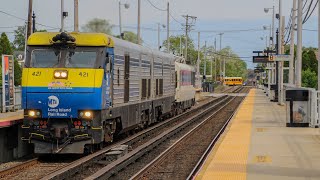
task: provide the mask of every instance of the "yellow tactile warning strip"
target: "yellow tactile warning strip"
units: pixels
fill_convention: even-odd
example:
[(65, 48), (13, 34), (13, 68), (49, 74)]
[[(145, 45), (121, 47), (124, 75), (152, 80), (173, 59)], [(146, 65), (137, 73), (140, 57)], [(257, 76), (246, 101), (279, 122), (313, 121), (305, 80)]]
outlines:
[(220, 139), (217, 145), (214, 149), (210, 154), (204, 165), (199, 173), (195, 179), (224, 179), (233, 179), (242, 180), (246, 179), (247, 174), (246, 174), (248, 158), (248, 154), (250, 145), (252, 122), (252, 118), (255, 95), (256, 90), (252, 89), (247, 96), (238, 111), (233, 118), (231, 123), (228, 128)]

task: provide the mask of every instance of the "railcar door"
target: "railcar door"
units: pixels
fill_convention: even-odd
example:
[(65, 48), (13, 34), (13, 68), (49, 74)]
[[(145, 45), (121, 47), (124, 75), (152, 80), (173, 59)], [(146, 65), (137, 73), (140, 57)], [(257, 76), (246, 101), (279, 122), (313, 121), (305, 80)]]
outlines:
[(125, 81), (124, 84), (124, 103), (129, 102), (129, 91), (130, 93), (129, 88), (130, 88), (129, 85), (130, 68), (130, 57), (129, 55), (125, 55), (125, 65), (124, 80)]

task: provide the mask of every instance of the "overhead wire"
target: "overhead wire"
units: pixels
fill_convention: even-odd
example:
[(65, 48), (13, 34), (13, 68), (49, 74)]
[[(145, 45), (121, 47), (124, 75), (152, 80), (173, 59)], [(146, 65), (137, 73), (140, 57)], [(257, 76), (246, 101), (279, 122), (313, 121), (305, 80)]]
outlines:
[(151, 6), (152, 6), (156, 9), (160, 11), (167, 11), (167, 9), (162, 9), (156, 6), (149, 0), (147, 0)]
[[(147, 0), (151, 6), (160, 11), (167, 11), (167, 9), (162, 9), (158, 7), (153, 3), (149, 0)], [(183, 24), (181, 22), (174, 17), (170, 11), (169, 12), (170, 17), (172, 17), (174, 21), (180, 24)]]
[[(23, 18), (17, 16), (6, 12), (1, 10), (0, 9), (0, 13), (2, 13), (15, 18), (26, 22), (27, 20)], [(55, 28), (59, 29), (56, 27), (54, 27), (42, 24), (43, 23), (37, 23), (36, 21), (36, 24), (44, 27)]]
[(317, 6), (319, 2), (319, 0), (317, 0), (317, 1), (314, 6), (310, 14), (306, 14), (306, 15), (303, 21), (303, 24), (307, 22), (315, 10), (315, 9)]

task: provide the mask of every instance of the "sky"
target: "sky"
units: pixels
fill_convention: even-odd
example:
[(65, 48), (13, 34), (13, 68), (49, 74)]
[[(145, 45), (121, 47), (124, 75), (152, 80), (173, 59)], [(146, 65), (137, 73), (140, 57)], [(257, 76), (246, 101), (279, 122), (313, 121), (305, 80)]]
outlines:
[[(166, 12), (157, 9), (165, 9), (168, 1), (170, 4), (170, 12), (172, 16), (170, 19), (170, 35), (179, 35), (184, 33), (181, 24), (186, 22), (182, 15), (187, 15), (196, 16), (197, 19), (189, 35), (196, 43), (198, 31), (201, 31), (201, 46), (203, 46), (206, 40), (208, 45), (213, 45), (216, 37), (219, 46), (219, 33), (224, 33), (222, 37), (222, 47), (230, 46), (232, 50), (245, 60), (250, 68), (254, 67), (251, 57), (254, 50), (262, 50), (266, 45), (265, 37), (269, 35), (269, 31), (264, 31), (262, 26), (271, 24), (272, 14), (272, 10), (268, 13), (264, 13), (264, 8), (272, 8), (273, 5), (278, 13), (278, 8), (279, 0), (179, 0), (141, 0), (141, 32), (144, 45), (154, 48), (157, 48), (157, 23), (166, 24), (167, 17)], [(119, 34), (119, 0), (79, 0), (79, 17), (80, 29), (85, 23), (94, 18), (100, 18), (109, 20), (114, 25), (113, 34)], [(13, 32), (19, 26), (23, 25), (24, 21), (18, 18), (27, 19), (28, 5), (28, 0), (0, 0), (5, 1), (4, 5), (0, 7), (0, 32), (7, 32), (10, 40), (14, 39)], [(58, 31), (60, 27), (60, 0), (33, 0), (33, 9), (36, 15), (36, 22), (46, 26), (37, 25), (37, 29), (46, 29), (50, 31)], [(137, 5), (138, 0), (120, 0), (121, 4), (127, 3), (131, 6), (126, 10), (123, 5), (121, 10), (123, 31), (131, 31), (136, 32), (137, 22)], [(65, 9), (69, 14), (64, 25), (68, 31), (73, 31), (73, 0), (65, 0)], [(317, 31), (303, 31), (303, 45), (317, 47)], [(292, 5), (292, 0), (282, 0), (282, 12), (288, 21)], [(304, 26), (305, 29), (317, 30), (317, 10)], [(166, 29), (161, 29), (161, 41), (166, 40)], [(3, 12), (16, 16), (16, 17), (9, 16)], [(239, 30), (256, 30), (254, 31), (237, 31)], [(158, 8), (154, 8), (151, 3)]]

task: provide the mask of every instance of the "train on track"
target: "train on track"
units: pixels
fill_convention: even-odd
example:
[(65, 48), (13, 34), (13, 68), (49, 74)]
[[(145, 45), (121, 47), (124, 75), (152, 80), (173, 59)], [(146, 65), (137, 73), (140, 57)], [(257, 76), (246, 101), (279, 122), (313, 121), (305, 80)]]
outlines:
[(195, 68), (182, 62), (180, 57), (154, 50), (100, 33), (67, 33), (39, 32), (31, 35), (27, 42), (27, 54), (22, 77), (22, 104), (24, 111), (23, 130), (24, 134), (22, 139), (34, 145), (34, 153), (41, 154), (70, 153), (79, 154), (92, 151), (93, 148), (101, 148), (104, 143), (113, 141), (115, 136), (137, 129), (146, 127), (154, 123), (178, 114), (192, 107), (195, 103)]
[(243, 78), (241, 77), (225, 77), (224, 79), (224, 83), (225, 85), (234, 86), (242, 86), (243, 84)]

